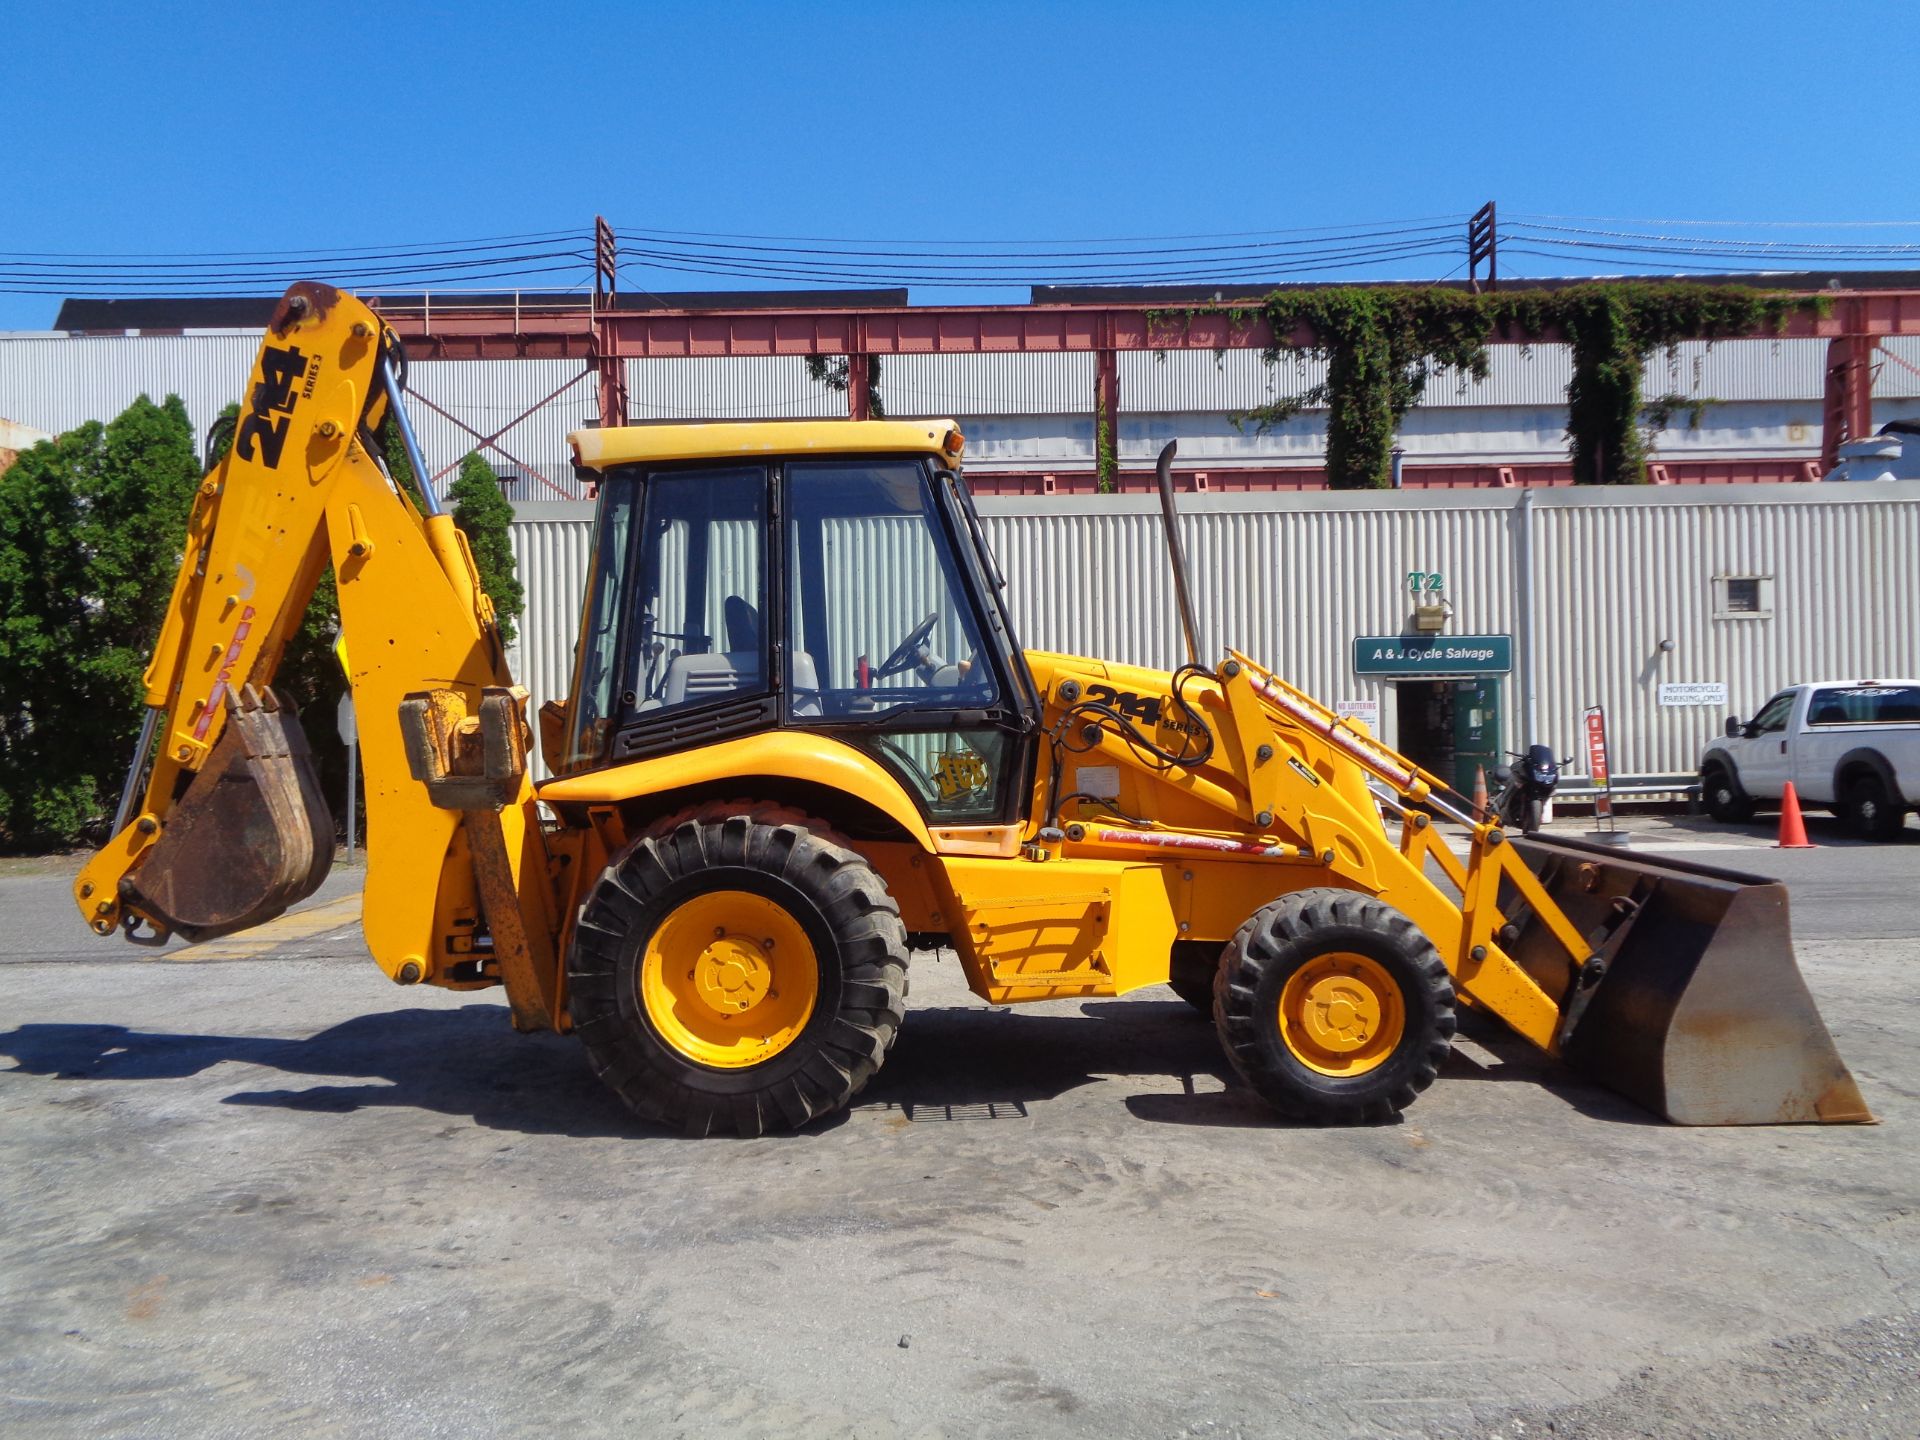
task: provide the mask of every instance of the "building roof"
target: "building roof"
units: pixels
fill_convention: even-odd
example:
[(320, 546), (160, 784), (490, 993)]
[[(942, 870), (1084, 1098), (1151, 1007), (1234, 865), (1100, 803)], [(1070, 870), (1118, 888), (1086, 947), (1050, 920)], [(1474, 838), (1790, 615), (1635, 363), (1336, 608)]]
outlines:
[(909, 421), (890, 420), (858, 421), (813, 420), (635, 426), (574, 431), (568, 438), (579, 466), (597, 471), (635, 462), (719, 459), (814, 452), (863, 454), (929, 452), (958, 456), (963, 441), (956, 422), (945, 419)]
[[(64, 298), (52, 328), (67, 332), (174, 331), (193, 329), (265, 329), (278, 302), (279, 296), (242, 297), (133, 297), (114, 299)], [(866, 289), (651, 292), (617, 295), (610, 308), (623, 311), (670, 310), (727, 310), (834, 308), (903, 308), (910, 302), (906, 288)], [(435, 305), (510, 307), (518, 300), (527, 304), (569, 303), (583, 311), (588, 303), (584, 295), (555, 292), (496, 293), (436, 292), (430, 295), (354, 292), (376, 308), (415, 309), (431, 299)]]
[[(1031, 286), (1033, 304), (1178, 305), (1255, 301), (1275, 291), (1316, 290), (1340, 287), (1470, 289), (1466, 280), (1441, 281), (1409, 280), (1273, 281), (1210, 284), (1126, 286)], [(1498, 288), (1501, 292), (1560, 289), (1598, 282), (1729, 285), (1800, 292), (1820, 290), (1920, 289), (1920, 270), (1825, 270), (1820, 271), (1707, 274), (1573, 276), (1561, 278), (1500, 278)]]

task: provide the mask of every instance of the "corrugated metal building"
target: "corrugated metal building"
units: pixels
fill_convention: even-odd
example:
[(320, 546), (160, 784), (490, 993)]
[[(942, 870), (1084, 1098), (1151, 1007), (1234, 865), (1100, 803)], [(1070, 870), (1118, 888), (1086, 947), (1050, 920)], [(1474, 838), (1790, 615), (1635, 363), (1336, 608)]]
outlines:
[[(252, 330), (121, 335), (0, 334), (0, 417), (52, 432), (116, 414), (139, 393), (180, 395), (200, 430), (239, 395), (260, 337)], [(887, 357), (878, 388), (891, 415), (951, 416), (964, 422), (973, 472), (1088, 472), (1094, 467), (1093, 360), (1085, 353)], [(1265, 435), (1241, 431), (1234, 416), (1318, 381), (1322, 366), (1289, 356), (1268, 367), (1254, 351), (1122, 353), (1117, 455), (1127, 466), (1147, 467), (1165, 438), (1180, 438), (1183, 462), (1217, 470), (1316, 466), (1324, 454), (1324, 414), (1310, 411)], [(593, 381), (577, 360), (415, 361), (409, 380), (425, 451), (438, 464), (452, 465), (486, 436), (499, 448), (488, 456), (512, 481), (513, 499), (555, 499), (575, 493), (564, 437), (595, 417)], [(1679, 420), (1655, 441), (1659, 458), (1675, 461), (1769, 457), (1808, 461), (1820, 453), (1825, 340), (1688, 342), (1648, 362), (1646, 395), (1678, 394), (1712, 401), (1697, 428)], [(1409, 464), (1521, 464), (1565, 459), (1565, 346), (1493, 346), (1485, 381), (1438, 376), (1401, 428)], [(718, 357), (628, 361), (631, 418), (646, 420), (830, 417), (845, 414), (845, 398), (809, 376), (800, 358)], [(1889, 339), (1875, 381), (1876, 419), (1920, 418), (1920, 336)]]
[[(1191, 545), (1210, 637), (1245, 649), (1326, 699), (1374, 703), (1386, 736), (1407, 747), (1452, 725), (1458, 744), (1513, 746), (1533, 736), (1571, 750), (1582, 706), (1602, 702), (1613, 718), (1617, 772), (1684, 772), (1725, 708), (1660, 704), (1660, 684), (1724, 683), (1730, 708), (1751, 711), (1775, 685), (1817, 676), (1919, 671), (1920, 506), (1908, 486), (1735, 486), (1614, 491), (1491, 491), (1191, 496)], [(487, 435), (524, 516), (514, 532), (531, 601), (520, 667), (541, 699), (564, 692), (586, 557), (586, 506), (553, 503), (576, 492), (564, 436), (595, 418), (595, 386), (582, 362), (512, 360), (413, 364), (414, 415), (429, 459), (449, 467)], [(1119, 497), (1036, 496), (982, 501), (1011, 579), (1026, 643), (1164, 666), (1174, 660), (1171, 604), (1151, 502)], [(200, 427), (240, 394), (259, 339), (253, 330), (162, 334), (0, 334), (0, 417), (50, 432), (116, 414), (139, 393), (179, 393)], [(952, 415), (965, 422), (969, 471), (988, 489), (996, 474), (1093, 468), (1092, 357), (1083, 353), (886, 358), (878, 386), (891, 413)], [(1241, 432), (1234, 415), (1318, 379), (1313, 362), (1232, 351), (1121, 354), (1120, 458), (1143, 469), (1166, 438), (1180, 439), (1182, 468), (1233, 469), (1317, 464), (1325, 417), (1309, 412), (1266, 436)], [(1816, 340), (1690, 342), (1648, 363), (1644, 391), (1713, 400), (1698, 430), (1679, 425), (1657, 440), (1662, 457), (1818, 455), (1826, 345)], [(1565, 348), (1494, 346), (1485, 381), (1438, 377), (1401, 430), (1410, 461), (1521, 463), (1564, 458)], [(845, 399), (809, 376), (800, 358), (629, 361), (630, 408), (634, 419), (836, 417)], [(1412, 607), (1407, 575), (1442, 575), (1452, 634), (1510, 636), (1512, 673), (1467, 684), (1454, 676), (1356, 676), (1353, 637), (1401, 635)], [(1920, 337), (1888, 340), (1875, 380), (1876, 420), (1920, 416)]]
[[(1289, 495), (1187, 495), (1182, 502), (1201, 627), (1210, 648), (1237, 647), (1328, 702), (1372, 702), (1383, 738), (1443, 770), (1465, 756), (1516, 748), (1535, 738), (1573, 753), (1586, 705), (1607, 707), (1616, 775), (1687, 773), (1729, 710), (1750, 715), (1776, 687), (1804, 679), (1920, 674), (1920, 481), (1873, 485)], [(1010, 585), (1019, 637), (1027, 645), (1170, 669), (1181, 653), (1157, 507), (1148, 498), (1123, 497), (982, 499), (983, 520)], [(566, 693), (584, 580), (591, 506), (521, 505), (513, 537), (529, 599), (515, 670), (539, 701)], [(1417, 673), (1356, 674), (1356, 641), (1372, 636), (1390, 646), (1406, 634), (1417, 601), (1444, 597), (1452, 611), (1441, 637), (1506, 636), (1510, 667), (1474, 672), (1439, 659)], [(1718, 685), (1726, 700), (1706, 703), (1661, 687)]]

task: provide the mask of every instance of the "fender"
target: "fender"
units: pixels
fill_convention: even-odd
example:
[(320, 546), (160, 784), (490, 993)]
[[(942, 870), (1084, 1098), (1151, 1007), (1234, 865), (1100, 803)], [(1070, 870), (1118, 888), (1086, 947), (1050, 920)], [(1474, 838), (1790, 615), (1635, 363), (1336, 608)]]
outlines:
[(1836, 803), (1845, 795), (1843, 781), (1850, 773), (1871, 772), (1881, 779), (1894, 803), (1904, 809), (1909, 803), (1901, 791), (1894, 768), (1882, 753), (1870, 747), (1857, 747), (1842, 755), (1833, 770), (1834, 794)]
[(856, 748), (821, 734), (793, 731), (771, 731), (737, 738), (693, 750), (640, 760), (546, 782), (538, 787), (537, 798), (552, 804), (613, 804), (755, 774), (784, 775), (846, 793), (874, 807), (896, 823), (927, 854), (936, 849), (923, 817), (898, 781), (880, 763)]

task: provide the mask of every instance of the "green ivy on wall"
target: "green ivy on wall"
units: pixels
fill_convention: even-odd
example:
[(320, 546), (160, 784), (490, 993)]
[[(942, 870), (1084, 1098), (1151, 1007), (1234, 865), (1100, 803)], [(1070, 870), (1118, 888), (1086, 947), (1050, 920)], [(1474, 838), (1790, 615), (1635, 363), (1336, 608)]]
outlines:
[[(1293, 351), (1325, 361), (1324, 380), (1236, 419), (1262, 434), (1309, 408), (1327, 408), (1327, 474), (1332, 489), (1385, 488), (1391, 484), (1391, 452), (1399, 423), (1439, 370), (1478, 380), (1487, 374), (1487, 345), (1497, 338), (1523, 342), (1557, 336), (1569, 343), (1573, 360), (1566, 433), (1577, 483), (1636, 483), (1646, 478), (1641, 376), (1648, 357), (1690, 338), (1719, 339), (1779, 328), (1797, 308), (1821, 305), (1816, 299), (1737, 286), (1678, 282), (1583, 282), (1552, 290), (1480, 294), (1434, 286), (1342, 286), (1313, 290), (1275, 290), (1256, 306), (1147, 311), (1150, 333), (1161, 335), (1202, 315), (1225, 315), (1233, 326), (1265, 319), (1277, 341), (1262, 353), (1269, 365)], [(1291, 339), (1303, 329), (1313, 338), (1297, 346)]]

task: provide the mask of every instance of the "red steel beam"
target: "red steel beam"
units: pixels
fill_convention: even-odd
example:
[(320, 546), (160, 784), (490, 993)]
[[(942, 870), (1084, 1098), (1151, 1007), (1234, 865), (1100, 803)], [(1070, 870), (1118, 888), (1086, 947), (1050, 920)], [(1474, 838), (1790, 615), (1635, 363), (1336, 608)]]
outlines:
[[(1181, 306), (1150, 316), (1147, 308), (1082, 305), (951, 306), (880, 309), (806, 309), (723, 311), (594, 311), (545, 302), (465, 308), (451, 300), (389, 309), (386, 317), (419, 357), (453, 359), (532, 358), (682, 358), (714, 356), (973, 354), (1264, 348), (1275, 340), (1268, 324), (1254, 313), (1191, 313)], [(1857, 334), (1877, 337), (1920, 334), (1920, 290), (1820, 291), (1825, 313), (1796, 311), (1777, 334), (1786, 338), (1830, 338)], [(1559, 337), (1514, 333), (1496, 337), (1496, 343), (1544, 343)], [(1287, 338), (1298, 345), (1311, 342), (1312, 334), (1303, 328)], [(1754, 338), (1772, 338), (1777, 332), (1757, 329)]]

